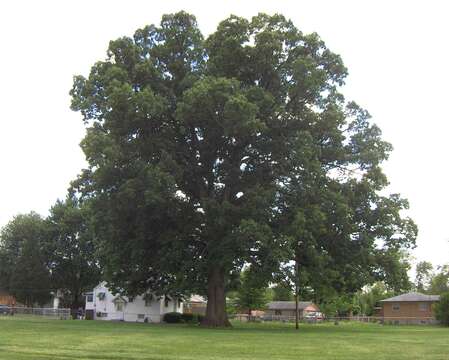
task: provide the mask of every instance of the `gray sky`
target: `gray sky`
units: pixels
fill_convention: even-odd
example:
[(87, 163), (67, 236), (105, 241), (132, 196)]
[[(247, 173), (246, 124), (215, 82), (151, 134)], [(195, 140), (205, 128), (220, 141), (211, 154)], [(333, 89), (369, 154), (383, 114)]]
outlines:
[(410, 201), (411, 208), (408, 213), (419, 226), (418, 248), (412, 254), (419, 260), (428, 260), (436, 264), (449, 263), (449, 230), (446, 223), (449, 198), (449, 180), (447, 136), (449, 132), (447, 92), (449, 81), (449, 22), (447, 18), (449, 3), (444, 1), (230, 1), (111, 1), (27, 1), (0, 1), (0, 226), (4, 225), (16, 214), (34, 210), (44, 215), (57, 198), (64, 198), (69, 183), (87, 163), (78, 145), (84, 134), (84, 128), (79, 114), (69, 111), (69, 94), (74, 74), (86, 75), (94, 62), (103, 59), (109, 40), (126, 35), (131, 36), (135, 30), (147, 24), (159, 22), (162, 14), (185, 10), (195, 14), (204, 35), (212, 32), (218, 23), (230, 14), (250, 17), (260, 12), (281, 13), (290, 18), (305, 33), (316, 31), (330, 48), (341, 55), (350, 73), (343, 91), (347, 98), (356, 101), (373, 115), (373, 121), (381, 127), (385, 139), (392, 143), (395, 150), (384, 168), (391, 182), (390, 191), (400, 193)]

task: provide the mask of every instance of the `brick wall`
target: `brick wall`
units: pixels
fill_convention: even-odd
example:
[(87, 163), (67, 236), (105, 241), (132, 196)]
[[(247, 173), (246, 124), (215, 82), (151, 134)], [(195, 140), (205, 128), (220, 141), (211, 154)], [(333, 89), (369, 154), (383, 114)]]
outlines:
[(14, 297), (9, 295), (0, 295), (0, 304), (5, 305), (11, 306), (15, 306), (16, 304), (16, 302)]
[(426, 301), (428, 302), (389, 302), (383, 303), (383, 316), (385, 320), (397, 321), (404, 322), (401, 320), (412, 322), (420, 322), (421, 320), (430, 321), (434, 321), (433, 304), (435, 302)]

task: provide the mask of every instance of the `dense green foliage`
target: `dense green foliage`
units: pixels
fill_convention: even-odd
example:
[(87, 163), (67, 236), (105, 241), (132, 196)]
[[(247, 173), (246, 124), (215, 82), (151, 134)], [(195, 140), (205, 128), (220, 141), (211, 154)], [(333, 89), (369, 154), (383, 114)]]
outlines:
[(300, 325), (300, 331), (296, 332), (291, 324), (243, 324), (235, 323), (233, 330), (206, 331), (198, 326), (182, 325), (158, 325), (110, 322), (104, 321), (61, 321), (55, 320), (25, 321), (0, 317), (1, 358), (19, 360), (51, 359), (140, 360), (147, 359), (168, 360), (249, 360), (262, 359), (285, 360), (408, 360), (412, 359), (429, 360), (446, 360), (449, 352), (448, 330), (442, 327), (426, 326), (383, 326), (375, 324), (342, 324), (336, 327), (332, 324)]
[(272, 299), (274, 301), (293, 301), (294, 299), (294, 295), (291, 289), (291, 288), (284, 284), (276, 284), (272, 289), (273, 294)]
[(45, 304), (51, 297), (51, 288), (50, 273), (48, 267), (47, 259), (45, 252), (45, 243), (47, 235), (47, 231), (44, 220), (37, 213), (31, 213), (17, 216), (12, 220), (1, 230), (0, 237), (0, 287), (4, 288), (16, 297), (17, 301), (29, 306), (36, 304), (41, 305)]
[(292, 260), (299, 264), (300, 273), (293, 272), (292, 281), (304, 289), (312, 289), (315, 297), (320, 298), (330, 289), (337, 293), (352, 293), (374, 280), (397, 282), (406, 276), (399, 263), (401, 250), (414, 245), (417, 229), (412, 220), (402, 218), (400, 214), (409, 204), (398, 195), (384, 196), (379, 193), (389, 183), (379, 167), (391, 150), (391, 146), (382, 140), (380, 129), (370, 122), (368, 113), (352, 102), (346, 102), (339, 89), (348, 73), (340, 57), (330, 51), (316, 34), (305, 35), (281, 15), (259, 15), (249, 20), (234, 16), (225, 19), (207, 39), (203, 38), (192, 15), (181, 12), (163, 16), (160, 26), (151, 25), (136, 31), (133, 38), (125, 37), (110, 42), (106, 60), (95, 63), (88, 77), (76, 76), (72, 92), (72, 108), (82, 114), (88, 131), (81, 145), (90, 165), (72, 185), (79, 197), (90, 204), (101, 263), (110, 285), (134, 295), (149, 290), (156, 292), (193, 291), (208, 294), (207, 325), (225, 326), (225, 291), (229, 274), (239, 272), (244, 264), (250, 264), (259, 277), (267, 282), (283, 263), (284, 270)]
[(449, 326), (449, 291), (440, 295), (440, 301), (434, 305), (435, 317), (443, 324), (447, 326)]

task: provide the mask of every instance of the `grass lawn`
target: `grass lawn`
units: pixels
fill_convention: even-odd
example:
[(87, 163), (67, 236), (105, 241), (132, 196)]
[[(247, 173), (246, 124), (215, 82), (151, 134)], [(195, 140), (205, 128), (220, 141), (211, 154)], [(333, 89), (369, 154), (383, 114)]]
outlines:
[(217, 359), (318, 359), (364, 360), (373, 359), (379, 360), (416, 359), (449, 360), (449, 328), (429, 326), (384, 326), (376, 324), (347, 323), (336, 326), (332, 324), (301, 325), (300, 330), (296, 331), (291, 324), (235, 324), (234, 329), (212, 330), (186, 325), (159, 325), (89, 321), (30, 319), (14, 319), (0, 316), (0, 359), (145, 359), (190, 359), (194, 360)]

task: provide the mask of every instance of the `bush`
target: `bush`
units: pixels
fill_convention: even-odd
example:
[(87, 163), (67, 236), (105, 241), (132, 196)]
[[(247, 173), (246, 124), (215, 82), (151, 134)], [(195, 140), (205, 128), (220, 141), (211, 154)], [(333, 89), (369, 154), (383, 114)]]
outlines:
[(440, 321), (443, 325), (449, 326), (449, 292), (446, 292), (440, 296), (440, 302), (435, 304), (435, 315), (436, 319)]
[(179, 323), (183, 322), (183, 317), (182, 319), (183, 314), (176, 312), (172, 312), (164, 314), (163, 319), (164, 322), (169, 323)]

